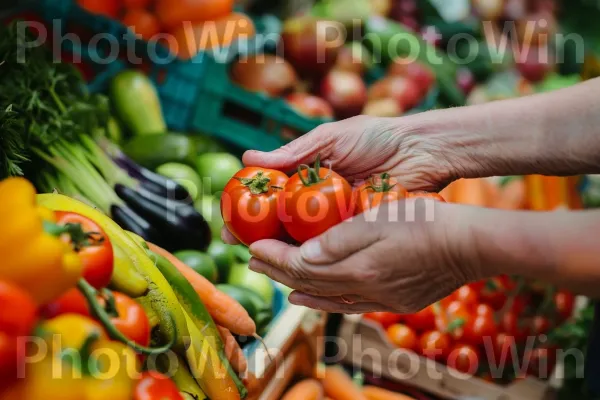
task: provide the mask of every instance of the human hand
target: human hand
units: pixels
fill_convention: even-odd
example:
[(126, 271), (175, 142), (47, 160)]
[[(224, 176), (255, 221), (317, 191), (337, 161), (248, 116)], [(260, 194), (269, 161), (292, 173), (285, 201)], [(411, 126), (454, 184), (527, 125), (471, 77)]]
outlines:
[(348, 313), (360, 313), (378, 311), (389, 311), (401, 313), (415, 312), (444, 297), (465, 283), (481, 278), (482, 272), (476, 262), (465, 262), (477, 258), (467, 240), (468, 233), (460, 231), (465, 228), (455, 220), (459, 206), (427, 199), (389, 203), (335, 226), (322, 235), (297, 247), (275, 240), (262, 240), (249, 246), (252, 256), (249, 265), (252, 270), (261, 273), (295, 290), (289, 297), (291, 303), (329, 312)]

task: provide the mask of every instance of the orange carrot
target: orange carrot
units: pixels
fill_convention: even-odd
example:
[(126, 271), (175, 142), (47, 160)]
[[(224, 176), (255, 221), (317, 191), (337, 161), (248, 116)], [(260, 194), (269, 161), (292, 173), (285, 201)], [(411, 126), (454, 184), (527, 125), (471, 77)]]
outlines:
[(241, 305), (229, 296), (217, 289), (212, 283), (167, 251), (153, 244), (148, 242), (150, 250), (168, 259), (185, 277), (190, 283), (195, 290), (217, 324), (224, 327), (235, 334), (246, 336), (256, 336), (256, 325), (247, 312)]
[(240, 376), (244, 376), (247, 370), (248, 366), (246, 358), (242, 350), (234, 337), (229, 330), (218, 325), (217, 327), (225, 345), (224, 351), (226, 356), (235, 372)]
[(335, 400), (368, 400), (366, 398), (352, 380), (350, 376), (344, 372), (340, 367), (327, 367), (325, 370), (325, 375), (322, 381), (325, 393), (329, 397)]
[(454, 189), (454, 183), (453, 183), (449, 185), (441, 191), (439, 193), (444, 199), (447, 202), (454, 202), (453, 197), (454, 192), (453, 187)]
[(453, 202), (469, 205), (484, 207), (487, 205), (487, 201), (484, 188), (480, 179), (460, 179), (454, 183), (453, 194)]
[(316, 380), (312, 379), (306, 379), (296, 384), (290, 389), (286, 393), (281, 400), (323, 400), (323, 388), (321, 384)]
[(503, 187), (497, 200), (494, 205), (495, 208), (509, 210), (514, 210), (525, 209), (527, 201), (526, 194), (526, 186), (523, 179), (513, 179)]
[(499, 185), (493, 182), (488, 179), (480, 179), (483, 189), (484, 194), (486, 201), (485, 207), (494, 207), (498, 200), (501, 191)]
[(378, 387), (372, 386), (365, 386), (363, 389), (363, 393), (368, 400), (414, 400), (414, 398), (401, 394), (392, 392)]

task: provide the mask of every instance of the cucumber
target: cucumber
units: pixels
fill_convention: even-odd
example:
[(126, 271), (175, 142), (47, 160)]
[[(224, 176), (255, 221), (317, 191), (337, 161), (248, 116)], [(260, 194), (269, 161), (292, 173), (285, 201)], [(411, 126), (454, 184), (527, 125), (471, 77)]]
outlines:
[(134, 136), (141, 135), (147, 135), (162, 134), (167, 131), (166, 123), (163, 117), (157, 91), (150, 79), (144, 74), (138, 71), (130, 70), (126, 70), (114, 77), (110, 85), (110, 96), (117, 114), (121, 120)]
[(196, 153), (196, 146), (193, 140), (186, 135), (174, 133), (168, 133), (163, 135), (145, 136), (141, 136), (135, 137), (125, 143), (122, 148), (126, 155), (142, 166), (149, 169), (154, 170), (161, 165), (171, 162), (175, 162), (185, 164), (192, 167), (195, 165)]
[(269, 325), (273, 318), (272, 308), (260, 295), (247, 288), (234, 285), (224, 284), (219, 284), (217, 288), (237, 301), (245, 309), (256, 324), (258, 333), (261, 334)]

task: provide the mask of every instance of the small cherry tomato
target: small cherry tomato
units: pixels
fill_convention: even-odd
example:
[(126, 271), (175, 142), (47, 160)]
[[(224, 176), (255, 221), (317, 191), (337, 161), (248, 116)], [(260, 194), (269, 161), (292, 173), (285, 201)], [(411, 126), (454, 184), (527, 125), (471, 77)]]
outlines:
[(455, 300), (448, 305), (436, 319), (436, 328), (441, 331), (449, 334), (453, 339), (458, 341), (462, 340), (466, 332), (465, 328), (470, 325), (472, 320), (474, 317), (468, 308), (464, 304), (459, 301)]
[(160, 374), (154, 371), (150, 372), (144, 372), (135, 387), (133, 395), (133, 400), (183, 400), (183, 396), (180, 393), (178, 388), (174, 382), (166, 376)]
[(81, 292), (76, 287), (68, 291), (55, 300), (43, 306), (40, 311), (41, 315), (46, 319), (51, 319), (64, 314), (76, 314), (88, 317), (91, 317), (91, 315), (87, 301)]
[(564, 321), (568, 319), (572, 316), (575, 304), (575, 296), (571, 293), (567, 291), (561, 290), (556, 292), (554, 296), (554, 302), (556, 310), (561, 320)]
[(465, 305), (465, 306), (470, 309), (474, 308), (479, 304), (478, 293), (472, 286), (466, 285), (458, 289), (455, 293), (454, 298)]
[(525, 353), (524, 358), (523, 365), (527, 367), (527, 373), (540, 379), (548, 379), (554, 370), (556, 365), (556, 356), (557, 348), (550, 346), (552, 347), (542, 347), (534, 349)]
[(449, 352), (451, 344), (451, 338), (446, 334), (439, 331), (428, 331), (419, 338), (420, 351), (423, 356), (441, 362), (445, 361)]
[(148, 346), (150, 342), (150, 323), (143, 307), (134, 300), (127, 296), (117, 292), (113, 292), (117, 316), (112, 318), (111, 321), (118, 330), (131, 340), (142, 346)]
[(498, 276), (490, 279), (486, 282), (479, 295), (482, 302), (488, 304), (496, 310), (499, 310), (503, 307), (507, 300), (507, 293), (514, 288), (514, 284), (507, 276)]
[(83, 265), (83, 278), (96, 289), (100, 289), (105, 287), (110, 283), (114, 267), (113, 254), (113, 249), (109, 238), (97, 223), (84, 216), (72, 212), (56, 211), (55, 214), (57, 220), (57, 224), (61, 226), (72, 226), (75, 230), (78, 224), (81, 228), (78, 233), (79, 237), (75, 236), (73, 241), (69, 235), (64, 235), (64, 240), (72, 244), (74, 250), (78, 253)]
[(298, 172), (289, 178), (282, 195), (284, 200), (280, 202), (284, 210), (279, 214), (286, 230), (292, 238), (301, 243), (319, 235), (353, 215), (351, 207), (352, 199), (352, 189), (349, 183), (342, 177), (333, 171), (320, 168), (320, 160), (318, 156), (314, 168), (303, 165), (298, 168)]
[(446, 308), (449, 304), (456, 300), (456, 292), (454, 292), (452, 293), (441, 300), (440, 299), (439, 303), (442, 308)]
[(418, 341), (417, 336), (414, 330), (406, 325), (400, 324), (396, 324), (391, 326), (387, 330), (387, 335), (389, 339), (396, 347), (404, 349), (412, 350), (416, 350)]
[(503, 331), (509, 335), (514, 337), (517, 343), (522, 343), (526, 341), (528, 337), (531, 333), (531, 327), (530, 322), (523, 319), (520, 319), (518, 315), (511, 311), (507, 311), (502, 317), (501, 326)]
[(406, 198), (408, 191), (395, 180), (396, 179), (390, 177), (386, 172), (377, 177), (371, 177), (370, 180), (357, 188), (354, 193), (355, 199), (355, 214), (360, 214), (370, 209), (378, 207), (382, 203), (397, 201)]
[(244, 244), (248, 245), (263, 239), (281, 239), (285, 237), (285, 231), (278, 214), (278, 200), (279, 192), (285, 187), (288, 177), (282, 172), (270, 169), (264, 169), (252, 167), (247, 167), (235, 174), (225, 187), (221, 199), (221, 210), (224, 222), (231, 233)]
[(385, 329), (386, 329), (392, 325), (399, 323), (402, 318), (401, 315), (393, 313), (387, 312), (375, 312), (371, 313), (367, 313), (362, 316), (365, 318), (374, 321), (378, 323)]
[(448, 366), (466, 374), (473, 375), (477, 372), (479, 365), (479, 361), (480, 355), (478, 349), (472, 346), (463, 344), (457, 344), (450, 350), (447, 361)]
[(550, 330), (552, 326), (550, 320), (546, 317), (542, 315), (537, 315), (533, 318), (532, 325), (532, 333), (536, 335), (547, 334)]
[(482, 345), (486, 340), (493, 340), (493, 339), (497, 333), (497, 327), (493, 317), (488, 315), (476, 315), (464, 328), (464, 337), (466, 341), (477, 346)]
[(475, 315), (493, 318), (494, 318), (495, 313), (494, 311), (489, 305), (485, 304), (480, 304), (476, 307), (475, 311)]
[(428, 198), (433, 199), (439, 201), (445, 202), (445, 200), (440, 194), (433, 192), (429, 192), (420, 191), (416, 192), (410, 192), (407, 194), (407, 198)]
[[(503, 332), (499, 332), (493, 339), (491, 343), (493, 347), (491, 352), (494, 356), (494, 360), (495, 365), (506, 365), (511, 362), (517, 357), (518, 359), (518, 349), (517, 344), (513, 336), (511, 336)], [(490, 354), (488, 347), (489, 341), (485, 341), (486, 349), (487, 353)]]
[(435, 316), (432, 305), (416, 313), (403, 316), (406, 324), (411, 327), (417, 331), (422, 332), (431, 330), (435, 329)]
[(131, 9), (126, 12), (121, 22), (128, 27), (133, 32), (144, 40), (150, 40), (160, 33), (160, 24), (158, 18), (152, 13), (143, 9)]

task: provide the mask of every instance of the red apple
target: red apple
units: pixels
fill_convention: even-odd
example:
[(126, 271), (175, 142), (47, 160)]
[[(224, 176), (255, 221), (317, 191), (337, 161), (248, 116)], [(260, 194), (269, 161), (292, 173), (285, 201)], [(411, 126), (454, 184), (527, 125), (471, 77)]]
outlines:
[(343, 26), (337, 22), (318, 20), (308, 16), (302, 16), (289, 19), (285, 22), (281, 38), (281, 43), (283, 46), (284, 57), (290, 61), (300, 75), (305, 76), (322, 76), (333, 66), (336, 60), (338, 53), (344, 42)]
[(396, 99), (401, 110), (410, 110), (419, 104), (424, 97), (422, 91), (416, 83), (407, 77), (397, 75), (395, 76), (390, 76), (376, 82), (369, 88), (369, 101), (390, 98)]
[(426, 95), (434, 84), (435, 80), (435, 75), (429, 67), (419, 62), (415, 61), (408, 63), (401, 59), (398, 59), (393, 62), (388, 69), (388, 75), (393, 76), (402, 76), (408, 78), (417, 84), (417, 85), (421, 91), (422, 95)]
[(552, 50), (545, 46), (540, 47), (526, 47), (521, 51), (525, 52), (518, 56), (517, 61), (517, 68), (523, 77), (529, 81), (535, 83), (543, 80), (554, 67), (554, 62)]
[(352, 117), (360, 114), (367, 100), (367, 88), (360, 75), (347, 71), (334, 69), (327, 74), (321, 83), (320, 91), (321, 97), (325, 99), (332, 107), (335, 113), (337, 119), (342, 119)]
[(286, 97), (287, 103), (300, 113), (309, 117), (330, 118), (334, 118), (334, 112), (331, 106), (323, 99), (317, 96), (305, 93), (293, 93)]

